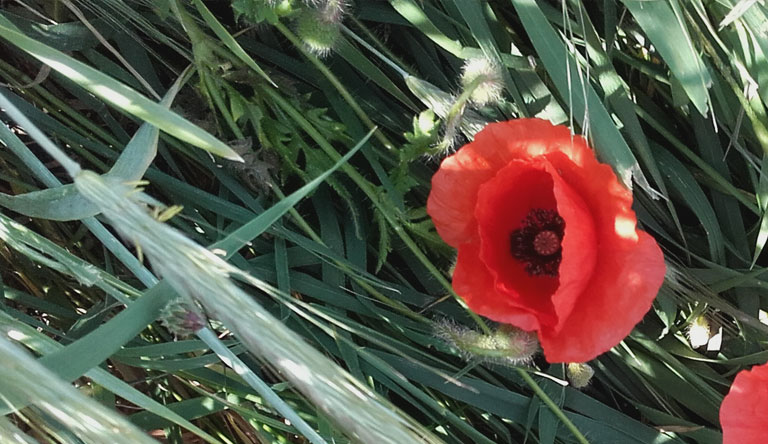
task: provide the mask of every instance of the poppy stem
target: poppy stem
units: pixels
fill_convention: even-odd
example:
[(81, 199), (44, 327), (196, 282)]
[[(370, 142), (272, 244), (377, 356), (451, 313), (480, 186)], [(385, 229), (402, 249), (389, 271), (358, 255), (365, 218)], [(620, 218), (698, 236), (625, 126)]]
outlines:
[(516, 369), (518, 373), (534, 392), (549, 408), (552, 412), (573, 435), (578, 442), (582, 444), (589, 444), (589, 442), (586, 438), (566, 415), (561, 408), (557, 405), (525, 370), (521, 369)]
[[(453, 289), (451, 284), (443, 275), (408, 234), (405, 229), (383, 201), (388, 197), (381, 196), (369, 182), (349, 164), (345, 164), (340, 167), (356, 184), (364, 192), (395, 232), (416, 258), (455, 299), (484, 333), (488, 334), (492, 331), (486, 324), (480, 316), (473, 312)], [(332, 160), (337, 161), (342, 157), (330, 143), (286, 100), (272, 88), (262, 86), (261, 90), (292, 118), (328, 155)]]
[[(362, 122), (371, 129), (377, 128), (376, 126), (343, 84), (333, 73), (327, 66), (314, 55), (305, 49), (300, 39), (283, 24), (279, 22), (274, 23), (275, 28), (285, 36), (323, 75), (335, 88)], [(394, 144), (380, 131), (375, 131), (374, 136), (389, 150), (394, 149)]]

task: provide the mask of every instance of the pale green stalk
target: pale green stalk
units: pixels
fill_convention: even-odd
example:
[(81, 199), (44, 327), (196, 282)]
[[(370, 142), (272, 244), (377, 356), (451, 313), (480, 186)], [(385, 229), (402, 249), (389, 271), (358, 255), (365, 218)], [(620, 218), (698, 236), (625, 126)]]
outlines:
[(0, 416), (0, 442), (8, 444), (37, 444), (38, 442), (25, 434), (4, 416)]
[(3, 337), (0, 337), (0, 374), (4, 375), (0, 383), (1, 391), (0, 400), (12, 406), (32, 404), (46, 414), (60, 423), (85, 443), (100, 444), (104, 443), (117, 444), (156, 444), (156, 441), (125, 419), (97, 402), (87, 397), (70, 385), (62, 381), (23, 350)]
[(211, 347), (211, 350), (217, 354), (224, 364), (230, 367), (263, 397), (267, 403), (277, 410), (282, 415), (303, 435), (313, 444), (327, 444), (325, 440), (312, 428), (284, 401), (262, 380), (241, 360), (226, 345), (221, 342), (213, 331), (207, 328), (203, 328), (195, 333), (198, 337)]
[[(135, 200), (138, 193), (108, 184), (96, 173), (84, 170), (75, 179), (76, 186), (85, 196), (99, 206), (102, 212), (118, 231), (139, 244), (156, 269), (181, 296), (194, 299), (203, 306), (208, 314), (224, 323), (250, 351), (279, 370), (304, 395), (309, 399), (343, 431), (352, 439), (359, 442), (382, 444), (421, 443), (437, 443), (441, 441), (403, 413), (308, 344), (297, 334), (288, 328), (230, 280), (230, 275), (244, 274), (212, 252), (195, 243), (180, 232), (152, 218)], [(281, 292), (256, 278), (250, 278), (261, 290), (273, 294)]]
[(527, 372), (521, 369), (516, 369), (517, 374), (518, 373), (534, 392), (573, 435), (576, 440), (581, 444), (589, 444), (589, 442), (586, 438), (560, 408), (533, 379)]

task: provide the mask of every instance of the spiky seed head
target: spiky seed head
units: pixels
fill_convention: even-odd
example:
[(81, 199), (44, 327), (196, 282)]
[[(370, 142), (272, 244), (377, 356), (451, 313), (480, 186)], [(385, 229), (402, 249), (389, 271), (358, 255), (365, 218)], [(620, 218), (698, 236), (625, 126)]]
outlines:
[(340, 34), (340, 27), (347, 8), (346, 0), (310, 0), (306, 2), (309, 7), (300, 13), (296, 21), (296, 33), (309, 51), (321, 57), (326, 56), (332, 49)]
[(502, 96), (503, 86), (501, 68), (497, 63), (486, 57), (469, 58), (464, 65), (461, 77), (461, 84), (464, 89), (470, 88), (474, 88), (470, 95), (470, 99), (476, 106), (483, 106), (499, 102)]
[(504, 325), (489, 334), (485, 334), (456, 323), (450, 320), (441, 320), (436, 323), (436, 335), (448, 344), (457, 349), (465, 360), (474, 360), (502, 364), (520, 364), (528, 362), (538, 350), (538, 342), (535, 333), (527, 332), (510, 325)]
[(340, 35), (339, 23), (325, 21), (316, 10), (304, 10), (299, 15), (296, 21), (296, 33), (303, 43), (306, 49), (317, 56), (323, 57), (329, 54)]

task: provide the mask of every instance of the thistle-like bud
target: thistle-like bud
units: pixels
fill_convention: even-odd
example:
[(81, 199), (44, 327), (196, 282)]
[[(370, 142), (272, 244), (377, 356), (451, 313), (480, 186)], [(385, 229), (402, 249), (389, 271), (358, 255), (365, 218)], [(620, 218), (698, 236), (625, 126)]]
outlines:
[(585, 363), (569, 363), (566, 368), (567, 377), (571, 384), (571, 386), (577, 389), (581, 389), (587, 386), (590, 382), (595, 373), (593, 368), (589, 365)]
[(165, 306), (161, 312), (160, 319), (162, 324), (178, 338), (184, 338), (193, 335), (199, 330), (206, 326), (206, 318), (196, 306), (182, 298), (176, 298)]
[(705, 315), (699, 315), (688, 325), (687, 332), (688, 337), (691, 347), (695, 349), (707, 345), (710, 339), (712, 330), (709, 322)]
[(317, 2), (316, 7), (307, 9), (301, 12), (296, 21), (296, 32), (307, 50), (321, 57), (325, 56), (332, 50), (334, 45), (340, 34), (340, 27), (346, 8), (346, 4), (341, 0), (328, 0), (323, 2)]
[(444, 320), (436, 323), (436, 335), (458, 350), (464, 359), (468, 360), (472, 359), (501, 364), (521, 364), (529, 361), (538, 350), (538, 341), (535, 333), (525, 331), (510, 325), (503, 325), (495, 331), (488, 334), (484, 334), (461, 325), (449, 320)]
[(484, 106), (489, 104), (496, 103), (501, 99), (503, 88), (501, 68), (497, 63), (485, 57), (480, 57), (467, 60), (462, 70), (461, 81), (462, 86), (465, 90), (472, 89), (469, 98), (476, 106)]

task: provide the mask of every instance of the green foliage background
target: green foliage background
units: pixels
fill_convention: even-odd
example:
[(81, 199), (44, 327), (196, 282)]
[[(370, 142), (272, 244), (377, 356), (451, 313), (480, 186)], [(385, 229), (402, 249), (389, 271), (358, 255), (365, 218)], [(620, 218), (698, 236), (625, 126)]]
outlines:
[[(278, 1), (0, 0), (0, 206), (2, 273), (0, 379), (2, 442), (135, 442), (142, 429), (167, 442), (252, 443), (350, 442), (363, 439), (349, 423), (356, 423), (381, 442), (395, 442), (399, 432), (431, 442), (462, 443), (719, 443), (718, 408), (736, 371), (767, 361), (766, 262), (760, 256), (768, 237), (768, 118), (767, 7), (751, 0), (561, 0), (355, 0)], [(471, 329), (487, 323), (465, 310), (450, 289), (450, 273), (454, 252), (440, 241), (424, 209), (430, 177), (441, 159), (490, 121), (536, 115), (589, 136), (598, 154), (634, 190), (639, 221), (664, 247), (670, 271), (650, 314), (623, 343), (590, 363), (596, 375), (582, 391), (568, 385), (564, 365), (547, 365), (541, 358), (520, 366), (467, 356), (438, 337), (435, 328), (446, 319)], [(473, 106), (459, 76), (466, 61), (482, 57), (501, 67), (502, 98), (484, 107)], [(203, 312), (218, 314), (199, 334), (179, 341), (161, 320), (163, 307), (179, 293), (197, 299)], [(157, 220), (141, 224), (93, 198), (102, 185), (124, 191), (127, 210), (145, 203)], [(288, 360), (352, 383), (317, 386), (285, 372)], [(233, 268), (224, 270), (221, 260), (175, 243), (168, 227), (223, 256)], [(704, 321), (713, 337), (708, 347), (691, 348), (688, 330)], [(290, 355), (272, 333), (306, 340)], [(303, 362), (312, 347), (330, 359)], [(87, 185), (80, 168), (102, 174)]]

